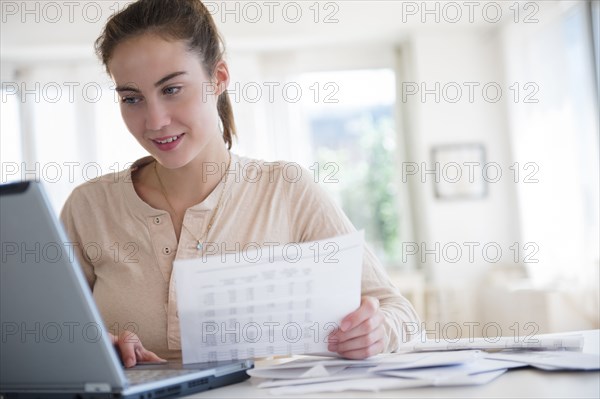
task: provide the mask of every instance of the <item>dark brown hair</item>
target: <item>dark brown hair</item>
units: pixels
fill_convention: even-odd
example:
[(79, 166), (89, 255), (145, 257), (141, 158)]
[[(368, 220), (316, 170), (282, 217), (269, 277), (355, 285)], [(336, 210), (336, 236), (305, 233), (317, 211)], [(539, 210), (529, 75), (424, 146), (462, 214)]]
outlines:
[[(108, 73), (108, 64), (117, 45), (127, 39), (146, 33), (156, 34), (167, 40), (182, 40), (187, 43), (189, 51), (194, 52), (200, 57), (207, 74), (212, 77), (217, 63), (223, 59), (224, 53), (224, 43), (208, 10), (199, 0), (138, 0), (111, 17), (106, 24), (102, 33), (95, 42), (96, 53), (103, 63)], [(232, 106), (226, 90), (219, 95), (217, 106), (219, 116), (223, 126), (223, 140), (231, 150), (233, 138), (236, 134)]]

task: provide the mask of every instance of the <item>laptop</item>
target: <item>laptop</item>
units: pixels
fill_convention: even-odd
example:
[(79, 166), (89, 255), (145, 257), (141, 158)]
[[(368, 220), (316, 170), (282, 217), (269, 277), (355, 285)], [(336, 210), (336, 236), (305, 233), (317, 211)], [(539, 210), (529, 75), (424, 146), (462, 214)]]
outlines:
[(131, 398), (142, 399), (176, 397), (239, 382), (249, 378), (245, 370), (253, 367), (252, 360), (243, 360), (186, 365), (178, 364), (141, 365), (128, 369), (124, 369), (110, 340), (88, 286), (61, 225), (51, 208), (41, 183), (32, 181), (0, 185), (1, 262), (0, 273), (0, 396), (24, 398)]

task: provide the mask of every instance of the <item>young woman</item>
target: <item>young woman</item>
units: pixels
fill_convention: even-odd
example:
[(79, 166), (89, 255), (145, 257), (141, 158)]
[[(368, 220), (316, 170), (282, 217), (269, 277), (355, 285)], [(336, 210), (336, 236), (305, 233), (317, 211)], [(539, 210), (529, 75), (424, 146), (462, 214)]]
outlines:
[[(203, 256), (207, 242), (218, 243), (220, 249), (242, 248), (248, 243), (285, 243), (319, 240), (354, 231), (354, 227), (342, 212), (313, 181), (307, 170), (296, 179), (285, 179), (285, 163), (268, 163), (242, 157), (230, 152), (235, 134), (235, 126), (227, 91), (230, 75), (223, 54), (223, 46), (211, 16), (200, 0), (139, 0), (110, 18), (96, 44), (97, 53), (116, 84), (123, 119), (128, 129), (150, 156), (136, 161), (131, 168), (84, 184), (75, 189), (65, 204), (61, 217), (70, 237), (78, 243), (78, 256), (98, 307), (126, 366), (130, 367), (141, 361), (180, 358), (180, 336), (172, 270), (173, 260)], [(396, 349), (398, 344), (410, 338), (408, 323), (419, 324), (418, 318), (409, 302), (399, 294), (368, 247), (363, 264), (361, 306), (342, 320), (340, 327), (330, 337), (329, 349), (347, 358), (363, 358)], [(243, 179), (239, 171), (250, 164), (259, 178)]]

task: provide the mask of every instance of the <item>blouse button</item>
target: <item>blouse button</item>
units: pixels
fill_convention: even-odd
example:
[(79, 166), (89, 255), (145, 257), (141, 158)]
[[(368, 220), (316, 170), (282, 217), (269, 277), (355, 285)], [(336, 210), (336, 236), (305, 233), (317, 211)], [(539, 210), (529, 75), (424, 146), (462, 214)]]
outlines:
[(160, 217), (155, 217), (154, 220), (154, 224), (158, 225), (162, 222), (161, 221)]
[(163, 250), (163, 254), (167, 255), (171, 254), (171, 249), (168, 247), (164, 247)]

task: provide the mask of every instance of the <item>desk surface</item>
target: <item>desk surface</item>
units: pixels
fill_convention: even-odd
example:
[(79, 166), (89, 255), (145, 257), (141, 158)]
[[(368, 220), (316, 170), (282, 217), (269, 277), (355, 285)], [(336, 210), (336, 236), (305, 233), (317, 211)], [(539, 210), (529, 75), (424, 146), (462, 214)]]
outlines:
[[(338, 393), (323, 393), (319, 394), (284, 396), (288, 398), (360, 398), (396, 398), (400, 397), (421, 398), (441, 397), (446, 398), (485, 398), (492, 397), (499, 398), (600, 398), (600, 372), (543, 371), (531, 368), (510, 370), (490, 383), (480, 386), (450, 387), (432, 387), (372, 392), (350, 391)], [(243, 382), (194, 395), (187, 398), (278, 398), (266, 390), (256, 388), (252, 378)], [(580, 332), (585, 336), (583, 353), (600, 353), (600, 330)]]

